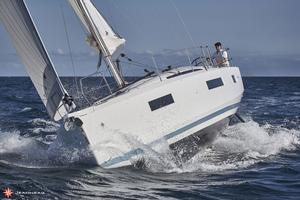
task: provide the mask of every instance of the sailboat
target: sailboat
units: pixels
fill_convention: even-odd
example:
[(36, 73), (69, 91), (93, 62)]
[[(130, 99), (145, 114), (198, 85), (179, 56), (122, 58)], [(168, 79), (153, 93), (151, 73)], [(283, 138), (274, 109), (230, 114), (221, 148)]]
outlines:
[[(187, 141), (201, 140), (201, 136), (206, 136), (222, 130), (228, 123), (228, 119), (237, 113), (244, 91), (242, 78), (238, 67), (233, 66), (223, 67), (217, 67), (211, 62), (207, 64), (207, 59), (195, 65), (186, 66), (149, 73), (137, 81), (127, 83), (122, 75), (116, 59), (122, 55), (125, 42), (111, 27), (103, 16), (90, 0), (68, 0), (79, 19), (87, 31), (89, 44), (98, 51), (113, 77), (117, 86), (114, 91), (107, 85), (110, 91), (107, 96), (91, 103), (88, 107), (81, 109), (76, 109), (76, 102), (67, 92), (60, 79), (38, 32), (26, 5), (23, 0), (0, 0), (0, 18), (11, 38), (18, 54), (23, 62), (30, 77), (36, 89), (52, 120), (60, 121), (71, 134), (79, 134), (83, 140), (88, 146), (96, 163), (105, 168), (113, 168), (131, 165), (143, 156), (144, 152), (143, 148), (135, 145), (130, 145), (130, 137), (156, 150), (162, 140), (174, 149)], [(124, 133), (127, 137), (127, 142), (111, 144), (118, 136), (116, 132)], [(120, 147), (112, 149), (114, 145)]]

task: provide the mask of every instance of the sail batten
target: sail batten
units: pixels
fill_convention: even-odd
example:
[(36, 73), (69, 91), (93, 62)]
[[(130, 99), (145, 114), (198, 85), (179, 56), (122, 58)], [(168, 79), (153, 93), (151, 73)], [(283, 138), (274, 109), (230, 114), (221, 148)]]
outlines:
[(0, 0), (0, 18), (10, 36), (18, 54), (25, 66), (26, 70), (32, 81), (51, 118), (58, 121), (59, 120), (70, 111), (68, 106), (64, 105), (63, 99), (66, 94), (66, 92), (55, 70), (38, 32), (28, 10), (26, 5), (23, 0)]

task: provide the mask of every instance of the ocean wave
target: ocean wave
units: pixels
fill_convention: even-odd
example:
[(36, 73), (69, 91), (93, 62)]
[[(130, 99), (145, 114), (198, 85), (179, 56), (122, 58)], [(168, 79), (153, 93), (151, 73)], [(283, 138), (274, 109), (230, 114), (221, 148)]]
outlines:
[[(89, 149), (80, 147), (74, 143), (73, 145), (66, 145), (66, 141), (62, 141), (57, 138), (57, 134), (50, 134), (43, 137), (39, 136), (35, 137), (27, 137), (21, 136), (21, 132), (19, 130), (15, 130), (10, 132), (0, 132), (0, 158), (1, 162), (9, 163), (13, 165), (20, 166), (28, 168), (46, 168), (67, 166), (82, 163), (80, 162), (91, 158)], [(73, 144), (71, 141), (70, 144)]]
[(49, 127), (40, 128), (42, 127), (32, 128), (34, 129), (29, 129), (32, 133), (37, 134), (37, 135), (41, 133), (53, 133), (57, 131), (58, 131), (59, 127), (53, 126), (47, 126)]
[(296, 95), (298, 96), (292, 96), (288, 97), (288, 99), (289, 101), (293, 101), (299, 103), (300, 97), (300, 95)]
[[(60, 129), (61, 125), (58, 123), (48, 120), (40, 118), (37, 118), (35, 119), (30, 120), (27, 122), (32, 124), (30, 125), (34, 127), (32, 128), (28, 128), (27, 134), (24, 136), (31, 137), (42, 136), (46, 134), (47, 136), (50, 132), (50, 134), (56, 134), (56, 132)], [(48, 144), (48, 141), (47, 142)]]
[(41, 100), (37, 98), (35, 99), (30, 98), (26, 98), (23, 96), (19, 96), (14, 94), (12, 95), (7, 95), (2, 97), (3, 99), (4, 100), (8, 102), (12, 102), (21, 103), (25, 104), (30, 105), (42, 104)]
[[(284, 151), (293, 151), (300, 147), (300, 131), (292, 129), (291, 130), (284, 128), (267, 124), (262, 126), (251, 120), (249, 122), (237, 124), (229, 127), (208, 147), (204, 148), (191, 159), (185, 162), (174, 156), (173, 152), (169, 149), (167, 141), (162, 141), (154, 148), (148, 145), (143, 144), (138, 138), (131, 137), (127, 134), (116, 132), (114, 133), (111, 141), (106, 141), (95, 150), (111, 154), (121, 151), (120, 147), (125, 145), (127, 147), (143, 149), (144, 153), (142, 158), (130, 160), (139, 168), (138, 161), (142, 160), (145, 170), (157, 173), (182, 173), (199, 171), (204, 172), (218, 172), (228, 170), (244, 168), (251, 166), (266, 159), (270, 159)], [(88, 160), (91, 156), (90, 150), (85, 146), (80, 146), (78, 142), (82, 141), (75, 134), (69, 133), (65, 133), (64, 129), (59, 129), (58, 133), (45, 135), (47, 137), (21, 137), (18, 130), (10, 132), (0, 132), (0, 152), (1, 158), (30, 167), (40, 167), (63, 166)], [(40, 128), (34, 129), (38, 133), (45, 131), (57, 131), (59, 124), (39, 118), (32, 120), (33, 124), (48, 124), (51, 128), (46, 129)], [(63, 135), (67, 137), (60, 137)]]
[(19, 131), (15, 130), (16, 131), (8, 132), (1, 132), (0, 137), (0, 154), (6, 153), (15, 153), (22, 152), (23, 150), (23, 148), (25, 148), (31, 144), (32, 142), (32, 140), (26, 138), (22, 138)]
[(24, 108), (20, 111), (21, 113), (28, 112), (34, 109), (30, 107), (26, 107)]
[(268, 125), (261, 126), (257, 123), (253, 121), (250, 121), (244, 124), (241, 123), (236, 125), (231, 126), (221, 135), (215, 140), (211, 146), (202, 150), (186, 163), (183, 163), (172, 155), (169, 150), (162, 153), (158, 153), (154, 156), (153, 151), (149, 154), (146, 153), (145, 160), (145, 167), (152, 172), (182, 173), (198, 171), (207, 172), (215, 172), (234, 169), (245, 168), (267, 159), (284, 151), (292, 151), (300, 147), (300, 131), (296, 130), (290, 130), (280, 127)]
[(48, 125), (53, 126), (59, 128), (60, 126), (60, 124), (53, 121), (48, 120), (41, 118), (37, 118), (35, 119), (29, 120), (28, 122), (33, 124), (34, 125)]

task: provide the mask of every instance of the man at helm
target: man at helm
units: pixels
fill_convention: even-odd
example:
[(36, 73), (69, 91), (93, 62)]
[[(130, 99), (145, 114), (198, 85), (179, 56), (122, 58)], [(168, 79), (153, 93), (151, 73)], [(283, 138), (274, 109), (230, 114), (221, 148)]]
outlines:
[(228, 67), (230, 66), (229, 62), (228, 55), (227, 51), (223, 49), (221, 42), (219, 42), (215, 43), (215, 45), (216, 51), (212, 57), (212, 58), (215, 62), (218, 67)]

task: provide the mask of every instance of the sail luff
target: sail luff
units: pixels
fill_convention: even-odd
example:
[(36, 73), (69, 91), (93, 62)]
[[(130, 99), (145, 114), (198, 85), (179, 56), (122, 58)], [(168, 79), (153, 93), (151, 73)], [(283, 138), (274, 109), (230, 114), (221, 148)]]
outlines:
[(69, 0), (69, 2), (76, 14), (79, 18), (82, 24), (85, 26), (86, 30), (90, 32), (91, 35), (91, 33), (90, 28), (88, 24), (87, 24), (85, 19), (80, 9), (80, 7), (77, 1), (71, 0)]
[(59, 120), (70, 111), (68, 106), (63, 104), (63, 99), (66, 94), (66, 92), (53, 66), (53, 64), (46, 50), (26, 5), (23, 0), (0, 0), (0, 18), (10, 36), (18, 54), (25, 66), (26, 70), (32, 81), (48, 112), (51, 118), (55, 120)]

